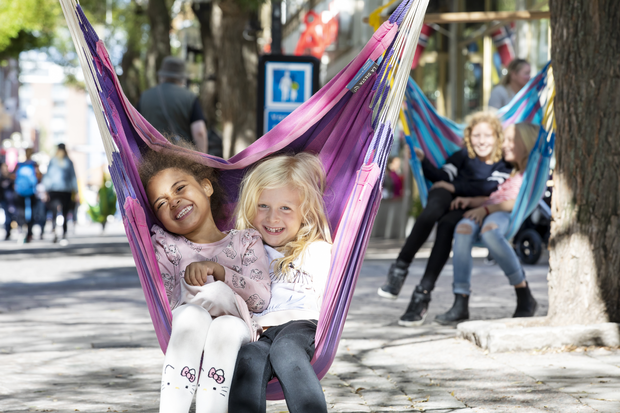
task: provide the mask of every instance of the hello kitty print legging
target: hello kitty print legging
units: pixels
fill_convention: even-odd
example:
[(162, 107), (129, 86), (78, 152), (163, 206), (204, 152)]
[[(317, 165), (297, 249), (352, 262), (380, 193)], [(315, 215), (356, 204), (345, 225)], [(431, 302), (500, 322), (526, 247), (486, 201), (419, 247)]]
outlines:
[[(250, 341), (250, 331), (245, 322), (238, 317), (226, 315), (214, 318), (203, 308), (197, 305), (187, 304), (173, 310), (172, 332), (165, 359), (162, 375), (160, 407), (160, 413), (187, 413), (196, 395), (196, 413), (223, 413), (227, 411), (229, 391), (239, 348)], [(200, 364), (202, 352), (205, 356)]]

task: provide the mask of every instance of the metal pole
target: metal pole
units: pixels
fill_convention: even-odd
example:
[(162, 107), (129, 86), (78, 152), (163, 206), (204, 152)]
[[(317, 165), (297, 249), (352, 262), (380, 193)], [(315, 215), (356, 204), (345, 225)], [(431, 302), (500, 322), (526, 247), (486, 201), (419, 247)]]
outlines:
[(282, 0), (272, 0), (271, 3), (272, 7), (271, 20), (271, 34), (272, 38), (271, 47), (271, 54), (282, 54)]
[[(448, 67), (449, 78), (450, 96), (449, 100), (450, 104), (449, 111), (449, 118), (455, 120), (457, 115), (457, 94), (459, 93), (457, 81), (457, 71), (459, 70), (458, 63), (458, 23), (452, 23), (450, 26), (449, 49), (449, 58), (448, 62), (449, 68)], [(458, 0), (453, 0), (452, 9), (454, 12), (458, 11)]]

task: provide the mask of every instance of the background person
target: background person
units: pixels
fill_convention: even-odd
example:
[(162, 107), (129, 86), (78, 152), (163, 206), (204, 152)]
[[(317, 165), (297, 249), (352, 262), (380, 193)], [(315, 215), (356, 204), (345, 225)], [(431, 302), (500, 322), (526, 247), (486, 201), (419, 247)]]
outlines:
[(37, 206), (38, 199), (36, 195), (36, 188), (42, 177), (37, 163), (31, 159), (34, 152), (33, 148), (27, 148), (25, 151), (26, 157), (25, 161), (16, 165), (13, 175), (14, 179), (14, 188), (16, 195), (16, 206), (22, 222), (27, 223), (27, 234), (24, 240), (27, 243), (32, 241), (33, 233), (32, 229), (35, 222), (35, 210)]
[(4, 224), (5, 230), (5, 240), (9, 240), (11, 233), (11, 224), (15, 215), (15, 207), (14, 202), (16, 196), (14, 190), (14, 181), (10, 174), (6, 163), (2, 163), (0, 166), (0, 207), (4, 210), (5, 220)]
[(378, 289), (378, 294), (385, 298), (397, 299), (408, 272), (408, 268), (417, 253), (429, 236), (437, 222), (437, 235), (424, 274), (419, 284), (415, 289), (405, 314), (399, 319), (398, 324), (409, 327), (421, 325), (424, 321), (436, 281), (449, 257), (455, 228), (463, 216), (465, 209), (450, 210), (450, 205), (456, 196), (488, 196), (509, 176), (511, 168), (502, 158), (503, 131), (499, 119), (492, 114), (485, 112), (479, 112), (472, 117), (464, 131), (464, 148), (450, 156), (441, 168), (437, 168), (426, 158), (421, 150), (416, 148), (416, 155), (421, 160), (425, 178), (434, 183), (428, 195), (427, 205), (416, 220), (413, 228), (400, 252), (396, 262), (390, 267), (385, 284)]
[(510, 221), (510, 216), (523, 181), (523, 174), (527, 165), (529, 154), (536, 142), (540, 128), (530, 123), (520, 123), (506, 127), (505, 140), (503, 147), (504, 159), (515, 166), (511, 177), (502, 184), (489, 197), (457, 198), (452, 203), (453, 208), (471, 207), (456, 227), (455, 236), (453, 261), (454, 275), (453, 290), (455, 298), (452, 308), (447, 312), (436, 317), (434, 321), (446, 325), (469, 319), (468, 302), (470, 294), (471, 276), (473, 265), (471, 251), (475, 240), (481, 239), (485, 247), (489, 249), (491, 255), (502, 269), (510, 282), (515, 288), (517, 299), (517, 306), (513, 317), (532, 317), (536, 311), (537, 303), (532, 295), (526, 280), (524, 271), (512, 246), (505, 237)]
[(138, 110), (150, 124), (163, 134), (171, 136), (194, 144), (199, 152), (208, 153), (208, 142), (206, 122), (198, 97), (185, 87), (188, 78), (184, 61), (171, 55), (163, 59), (162, 65), (158, 73), (160, 84), (143, 92), (138, 105)]
[(512, 99), (527, 83), (530, 80), (531, 68), (530, 64), (524, 59), (515, 59), (510, 62), (507, 69), (507, 73), (496, 87), (491, 92), (491, 93), (488, 105), (490, 108), (499, 109), (509, 103)]
[[(49, 208), (52, 212), (52, 219), (55, 223), (59, 206), (63, 217), (63, 232), (62, 239), (66, 241), (68, 217), (74, 205), (74, 201), (78, 191), (77, 180), (73, 164), (67, 153), (65, 144), (62, 143), (58, 145), (56, 154), (50, 161), (47, 172), (44, 177), (42, 182), (48, 195)], [(54, 235), (54, 242), (59, 241), (56, 232)]]

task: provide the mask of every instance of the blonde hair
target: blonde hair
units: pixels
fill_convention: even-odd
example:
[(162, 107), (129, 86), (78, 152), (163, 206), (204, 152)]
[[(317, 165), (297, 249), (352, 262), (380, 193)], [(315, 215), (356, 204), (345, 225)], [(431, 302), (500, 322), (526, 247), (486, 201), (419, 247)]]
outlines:
[(514, 169), (513, 173), (521, 172), (526, 168), (529, 155), (531, 151), (535, 145), (540, 131), (540, 126), (527, 122), (521, 122), (516, 124), (508, 126), (506, 129), (511, 128), (515, 128), (515, 139), (519, 139), (523, 144), (526, 151), (526, 157), (523, 163), (523, 170), (519, 169), (519, 162), (514, 165)]
[(471, 136), (473, 129), (477, 124), (484, 123), (488, 123), (494, 132), (496, 139), (493, 151), (491, 155), (491, 161), (495, 163), (502, 159), (503, 128), (499, 119), (493, 114), (489, 112), (476, 112), (470, 119), (467, 126), (464, 131), (464, 144), (467, 149), (469, 158), (473, 159), (476, 158), (476, 154), (471, 143)]
[(256, 228), (251, 224), (257, 213), (258, 201), (263, 190), (287, 187), (298, 190), (301, 200), (300, 210), (302, 218), (302, 224), (295, 238), (282, 247), (283, 258), (276, 260), (276, 267), (282, 273), (287, 275), (290, 264), (303, 255), (306, 247), (313, 242), (321, 240), (331, 243), (331, 235), (323, 201), (323, 195), (325, 187), (325, 173), (321, 162), (317, 156), (309, 153), (300, 153), (295, 155), (278, 155), (265, 160), (252, 169), (243, 179), (240, 189), (240, 196), (235, 212), (237, 229)]

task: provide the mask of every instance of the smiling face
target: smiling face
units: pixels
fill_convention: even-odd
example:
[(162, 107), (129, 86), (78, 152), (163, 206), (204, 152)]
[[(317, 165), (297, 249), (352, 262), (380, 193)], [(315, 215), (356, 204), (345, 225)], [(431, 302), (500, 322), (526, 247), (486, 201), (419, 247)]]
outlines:
[(211, 225), (215, 226), (211, 212), (209, 197), (213, 194), (213, 189), (208, 179), (204, 180), (199, 184), (193, 176), (179, 169), (170, 168), (157, 173), (149, 182), (146, 189), (148, 199), (157, 217), (168, 231), (184, 236), (191, 241), (200, 243), (209, 241), (202, 237), (208, 235)]
[(298, 190), (287, 187), (280, 187), (282, 188), (268, 189), (263, 190), (259, 197), (257, 207), (256, 215), (252, 221), (252, 225), (259, 231), (263, 238), (263, 242), (275, 248), (282, 247), (295, 238), (301, 226), (303, 218), (301, 212), (301, 198)]
[(473, 127), (470, 138), (471, 145), (476, 155), (483, 161), (488, 161), (494, 151), (497, 139), (493, 129), (489, 123), (485, 122), (480, 122)]
[(519, 136), (515, 126), (512, 125), (505, 129), (504, 134), (504, 142), (502, 147), (504, 158), (507, 162), (517, 165), (522, 162), (528, 155), (527, 151), (524, 144), (522, 140)]

